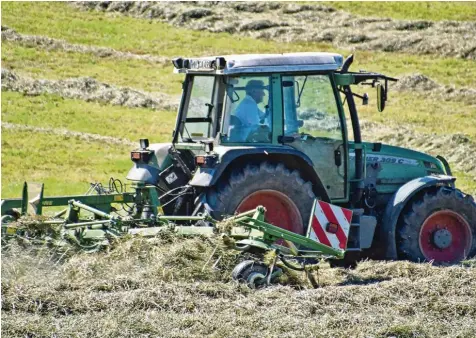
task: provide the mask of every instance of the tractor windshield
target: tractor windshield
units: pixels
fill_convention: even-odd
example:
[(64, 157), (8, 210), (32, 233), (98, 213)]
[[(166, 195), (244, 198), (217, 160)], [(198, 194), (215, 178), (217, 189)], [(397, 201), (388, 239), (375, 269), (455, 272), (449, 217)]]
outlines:
[(214, 137), (213, 132), (214, 123), (216, 119), (214, 115), (218, 103), (216, 99), (217, 97), (215, 92), (216, 82), (216, 76), (193, 76), (190, 80), (192, 84), (188, 87), (189, 92), (187, 96), (188, 100), (185, 101), (183, 111), (180, 128), (182, 141), (189, 142), (196, 140)]

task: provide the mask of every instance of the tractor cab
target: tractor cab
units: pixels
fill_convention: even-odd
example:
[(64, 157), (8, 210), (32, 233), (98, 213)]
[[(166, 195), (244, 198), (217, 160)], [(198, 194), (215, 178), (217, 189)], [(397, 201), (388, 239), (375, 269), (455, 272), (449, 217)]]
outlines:
[(283, 136), (303, 133), (329, 135), (333, 133), (331, 129), (337, 130), (342, 135), (342, 127), (340, 121), (341, 104), (333, 73), (342, 65), (342, 57), (336, 54), (324, 53), (300, 53), (298, 54), (266, 55), (243, 55), (195, 59), (174, 59), (175, 71), (186, 74), (183, 97), (180, 107), (175, 141), (188, 142), (198, 142), (218, 136), (219, 143), (230, 144), (283, 143)]

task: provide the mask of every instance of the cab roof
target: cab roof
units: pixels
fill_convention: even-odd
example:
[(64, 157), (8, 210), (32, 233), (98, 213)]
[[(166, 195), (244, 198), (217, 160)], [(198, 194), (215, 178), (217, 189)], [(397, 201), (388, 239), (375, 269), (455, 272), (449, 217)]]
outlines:
[(233, 55), (193, 58), (178, 58), (173, 60), (175, 71), (179, 73), (200, 74), (221, 74), (226, 75), (230, 74), (251, 73), (276, 73), (304, 71), (331, 71), (339, 69), (343, 63), (343, 58), (340, 54), (320, 52), (309, 52), (305, 53), (265, 54), (255, 54)]

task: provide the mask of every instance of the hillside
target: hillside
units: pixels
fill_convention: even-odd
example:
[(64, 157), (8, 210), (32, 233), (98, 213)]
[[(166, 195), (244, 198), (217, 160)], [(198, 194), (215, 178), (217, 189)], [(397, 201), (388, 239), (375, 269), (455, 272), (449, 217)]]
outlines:
[[(476, 158), (466, 155), (476, 150), (475, 93), (473, 79), (476, 73), (472, 51), (474, 41), (466, 37), (475, 31), (474, 22), (452, 21), (440, 39), (439, 48), (431, 49), (447, 21), (429, 21), (417, 30), (420, 21), (364, 18), (323, 5), (251, 4), (247, 10), (224, 2), (218, 6), (181, 4), (176, 6), (149, 3), (141, 6), (116, 4), (104, 6), (94, 3), (57, 4), (5, 3), (2, 7), (2, 120), (10, 124), (3, 126), (3, 158), (15, 157), (15, 142), (25, 142), (24, 149), (33, 141), (19, 138), (19, 128), (38, 127), (35, 137), (42, 144), (47, 136), (41, 128), (65, 129), (77, 132), (110, 136), (135, 142), (143, 136), (156, 143), (167, 140), (174, 121), (174, 113), (180, 91), (181, 77), (173, 74), (168, 60), (174, 56), (189, 55), (193, 45), (193, 55), (204, 55), (253, 52), (336, 51), (345, 55), (355, 52), (355, 68), (382, 72), (402, 79), (395, 89), (391, 89), (388, 107), (384, 113), (377, 114), (373, 105), (360, 108), (364, 137), (370, 141), (382, 141), (448, 157), (461, 189), (475, 194)], [(89, 176), (80, 175), (72, 181), (62, 177), (63, 170), (46, 169), (39, 153), (30, 151), (20, 167), (11, 161), (3, 161), (2, 195), (6, 197), (18, 196), (23, 178), (45, 181), (48, 194), (81, 193), (90, 181), (108, 180), (108, 173), (121, 171), (120, 178), (124, 178), (127, 168), (125, 161), (99, 163), (83, 170), (97, 173)], [(251, 22), (269, 21), (270, 16), (287, 19), (286, 24), (252, 30), (250, 24), (231, 34), (216, 26), (241, 13)], [(412, 54), (390, 52), (377, 41), (387, 41), (387, 34), (406, 34), (421, 42), (399, 46)], [(326, 23), (330, 26), (345, 21), (347, 28), (341, 32), (330, 29), (327, 33), (336, 35), (332, 41), (312, 38), (312, 32), (319, 32)], [(314, 15), (320, 18), (304, 36), (293, 25), (301, 21), (307, 25)], [(350, 42), (355, 26), (361, 27), (369, 37), (368, 41)], [(104, 154), (127, 153), (129, 148), (116, 149), (104, 144)], [(159, 115), (161, 123), (152, 123)], [(133, 110), (116, 107), (139, 107)], [(77, 147), (88, 146), (80, 141)], [(195, 10), (203, 14), (191, 15)]]
[[(74, 2), (2, 2), (2, 77), (2, 198), (19, 197), (23, 180), (45, 182), (46, 195), (85, 193), (91, 181), (106, 182), (111, 176), (123, 180), (131, 164), (128, 154), (140, 138), (148, 138), (152, 143), (170, 140), (180, 94), (182, 77), (172, 73), (171, 58), (179, 56), (197, 56), (238, 53), (273, 53), (311, 51), (331, 51), (355, 56), (353, 68), (379, 72), (401, 79), (390, 88), (389, 100), (383, 113), (376, 112), (374, 92), (369, 105), (359, 107), (364, 139), (406, 147), (447, 158), (457, 178), (457, 187), (476, 196), (476, 28), (476, 7), (471, 3), (372, 3), (356, 7), (355, 3), (232, 3), (199, 2), (195, 3)], [(283, 336), (290, 337), (476, 337), (476, 273), (474, 260), (458, 266), (442, 267), (404, 262), (362, 262), (356, 270), (330, 269), (325, 263), (320, 273), (321, 288), (313, 291), (303, 282), (254, 292), (229, 281), (234, 252), (214, 251), (215, 242), (168, 238), (152, 243), (129, 239), (109, 252), (90, 254), (70, 252), (64, 255), (47, 249), (2, 248), (2, 334), (6, 336), (63, 337), (147, 336), (200, 337), (207, 335), (221, 337)], [(215, 270), (205, 262), (226, 258)]]

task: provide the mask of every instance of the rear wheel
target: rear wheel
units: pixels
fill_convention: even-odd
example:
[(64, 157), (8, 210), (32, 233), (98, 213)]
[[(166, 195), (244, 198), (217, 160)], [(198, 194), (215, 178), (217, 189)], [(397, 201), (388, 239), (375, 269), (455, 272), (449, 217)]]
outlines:
[(207, 196), (209, 204), (213, 211), (213, 216), (219, 219), (225, 216), (249, 210), (261, 205), (266, 208), (266, 221), (272, 224), (299, 234), (305, 234), (309, 220), (312, 207), (315, 196), (310, 182), (305, 182), (301, 177), (298, 171), (291, 171), (282, 164), (271, 164), (266, 162), (259, 165), (248, 165), (243, 169), (234, 171), (227, 180), (220, 183), (217, 188), (210, 191)]
[(457, 263), (466, 258), (476, 254), (476, 204), (471, 196), (462, 194), (459, 190), (443, 187), (432, 194), (426, 193), (421, 200), (415, 200), (399, 224), (398, 234), (399, 254), (402, 258), (414, 261), (432, 261), (436, 264)]

